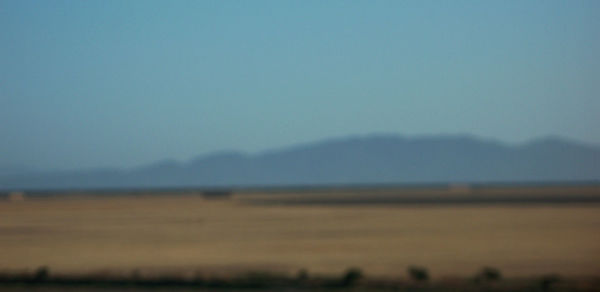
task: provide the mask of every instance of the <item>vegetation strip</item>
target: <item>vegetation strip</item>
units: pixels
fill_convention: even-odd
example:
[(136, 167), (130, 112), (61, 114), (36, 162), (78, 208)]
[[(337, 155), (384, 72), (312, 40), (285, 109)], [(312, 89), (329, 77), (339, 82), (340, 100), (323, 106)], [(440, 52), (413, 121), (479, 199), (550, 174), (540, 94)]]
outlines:
[(319, 289), (323, 290), (352, 289), (371, 291), (393, 290), (398, 291), (445, 291), (449, 290), (472, 291), (597, 291), (600, 284), (600, 277), (573, 279), (564, 279), (556, 275), (548, 275), (540, 277), (523, 279), (503, 279), (500, 271), (490, 267), (485, 267), (470, 279), (449, 278), (431, 282), (427, 268), (412, 266), (407, 269), (408, 279), (378, 279), (365, 277), (363, 271), (357, 268), (351, 268), (338, 277), (310, 276), (307, 270), (301, 270), (294, 276), (262, 272), (252, 272), (234, 277), (215, 277), (205, 278), (199, 275), (191, 279), (173, 276), (142, 277), (137, 269), (128, 276), (121, 276), (93, 274), (80, 276), (52, 275), (47, 267), (41, 267), (32, 273), (0, 273), (0, 288), (12, 285), (44, 287), (92, 287), (107, 288), (126, 287), (143, 289), (148, 288), (200, 288), (223, 289), (252, 289), (256, 290), (273, 289), (293, 289), (310, 290)]

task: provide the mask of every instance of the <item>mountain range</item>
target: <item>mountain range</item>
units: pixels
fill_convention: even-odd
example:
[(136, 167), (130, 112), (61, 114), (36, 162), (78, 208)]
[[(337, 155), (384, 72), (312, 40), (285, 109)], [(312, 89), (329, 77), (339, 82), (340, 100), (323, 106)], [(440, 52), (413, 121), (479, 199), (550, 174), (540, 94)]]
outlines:
[(295, 186), (385, 184), (474, 183), (517, 182), (572, 182), (600, 180), (600, 146), (586, 145), (557, 137), (549, 137), (518, 145), (512, 145), (465, 135), (457, 135), (408, 137), (397, 135), (369, 135), (332, 139), (250, 154), (235, 151), (214, 153), (198, 157), (185, 162), (166, 160), (130, 169), (100, 169), (65, 171), (28, 171), (24, 168), (13, 172), (7, 167), (0, 167), (0, 189), (9, 190), (15, 189), (120, 188), (221, 187)]

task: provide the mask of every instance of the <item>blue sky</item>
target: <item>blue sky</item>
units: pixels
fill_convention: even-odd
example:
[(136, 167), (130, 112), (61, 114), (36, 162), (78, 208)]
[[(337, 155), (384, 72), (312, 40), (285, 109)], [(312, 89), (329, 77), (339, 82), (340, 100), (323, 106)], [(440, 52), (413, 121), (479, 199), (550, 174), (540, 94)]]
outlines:
[(370, 133), (395, 133), (409, 135), (466, 133), (516, 144), (551, 134), (600, 145), (600, 1), (28, 1), (0, 1), (0, 165), (23, 165), (41, 168), (65, 169), (110, 166), (130, 167), (165, 158), (185, 160), (203, 153), (227, 149), (251, 152), (325, 138)]

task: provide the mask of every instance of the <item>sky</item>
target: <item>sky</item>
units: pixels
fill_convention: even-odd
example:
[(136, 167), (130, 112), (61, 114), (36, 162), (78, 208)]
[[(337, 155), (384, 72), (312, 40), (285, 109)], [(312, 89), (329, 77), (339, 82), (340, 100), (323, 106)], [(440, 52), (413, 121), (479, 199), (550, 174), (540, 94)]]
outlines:
[(258, 151), (334, 137), (385, 132), (406, 135), (469, 134), (517, 144), (552, 134), (600, 146), (600, 1), (188, 1), (56, 1), (0, 0), (0, 165), (17, 165), (45, 169), (69, 169), (103, 167), (132, 167), (168, 158), (184, 161), (196, 156), (220, 150)]

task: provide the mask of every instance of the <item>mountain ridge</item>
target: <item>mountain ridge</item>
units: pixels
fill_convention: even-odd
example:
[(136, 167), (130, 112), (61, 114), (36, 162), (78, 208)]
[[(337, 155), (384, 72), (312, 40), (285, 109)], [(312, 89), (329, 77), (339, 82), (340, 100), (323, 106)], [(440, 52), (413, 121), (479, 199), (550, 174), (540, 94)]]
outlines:
[(520, 182), (527, 181), (591, 181), (600, 180), (600, 147), (576, 142), (554, 136), (545, 137), (516, 145), (510, 145), (497, 140), (480, 138), (470, 135), (437, 135), (408, 137), (400, 135), (373, 134), (322, 140), (267, 150), (253, 154), (236, 151), (220, 151), (199, 156), (183, 162), (167, 159), (129, 169), (101, 169), (24, 173), (0, 175), (0, 189), (87, 188), (150, 187), (212, 187), (310, 185), (437, 183)]

